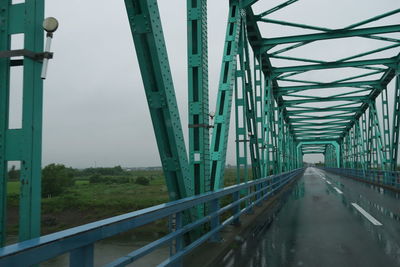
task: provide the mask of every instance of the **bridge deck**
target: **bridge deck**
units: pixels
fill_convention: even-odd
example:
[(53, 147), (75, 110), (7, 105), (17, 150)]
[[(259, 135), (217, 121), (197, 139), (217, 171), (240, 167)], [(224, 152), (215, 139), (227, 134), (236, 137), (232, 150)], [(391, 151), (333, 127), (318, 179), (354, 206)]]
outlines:
[(348, 179), (314, 168), (308, 168), (295, 186), (292, 193), (271, 225), (254, 240), (245, 242), (225, 257), (222, 265), (239, 266), (400, 266), (400, 207), (398, 203), (399, 195), (377, 187)]

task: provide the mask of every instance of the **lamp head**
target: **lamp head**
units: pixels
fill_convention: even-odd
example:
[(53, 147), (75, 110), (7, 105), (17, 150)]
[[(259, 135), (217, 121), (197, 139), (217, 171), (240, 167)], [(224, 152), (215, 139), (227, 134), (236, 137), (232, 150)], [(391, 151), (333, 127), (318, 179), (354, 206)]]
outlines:
[(43, 27), (46, 32), (51, 33), (55, 32), (57, 29), (59, 25), (57, 19), (53, 17), (47, 17), (43, 22)]

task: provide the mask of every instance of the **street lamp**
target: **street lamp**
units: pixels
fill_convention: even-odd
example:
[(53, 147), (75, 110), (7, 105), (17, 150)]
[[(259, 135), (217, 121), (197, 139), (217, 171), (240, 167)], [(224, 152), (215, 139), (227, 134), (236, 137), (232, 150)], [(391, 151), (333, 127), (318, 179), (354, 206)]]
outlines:
[(59, 25), (59, 24), (56, 18), (52, 17), (47, 17), (43, 22), (43, 29), (47, 32), (46, 39), (46, 43), (44, 52), (45, 56), (44, 58), (43, 61), (41, 77), (42, 79), (46, 79), (48, 66), (49, 56), (46, 56), (50, 54), (50, 50), (52, 38), (53, 38), (53, 34), (57, 29)]

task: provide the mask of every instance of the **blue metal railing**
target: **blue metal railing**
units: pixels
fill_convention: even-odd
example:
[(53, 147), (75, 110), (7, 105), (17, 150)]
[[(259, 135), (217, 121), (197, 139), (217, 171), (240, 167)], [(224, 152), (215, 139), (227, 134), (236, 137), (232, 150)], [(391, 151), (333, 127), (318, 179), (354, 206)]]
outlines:
[[(219, 240), (219, 231), (231, 223), (238, 223), (240, 216), (262, 202), (304, 171), (304, 169), (298, 169), (293, 171), (224, 188), (220, 190), (159, 205), (88, 224), (5, 247), (0, 249), (0, 266), (29, 266), (49, 260), (65, 253), (69, 253), (70, 259), (70, 266), (78, 266), (82, 267), (93, 266), (94, 262), (94, 246), (95, 242), (111, 237), (161, 219), (175, 217), (175, 229), (167, 235), (140, 248), (123, 257), (117, 259), (105, 266), (124, 266), (133, 262), (157, 249), (164, 245), (170, 245), (174, 242), (174, 250), (169, 257), (158, 266), (180, 266), (184, 256), (197, 247), (208, 240), (213, 241)], [(184, 213), (197, 206), (205, 203), (209, 204), (210, 210), (208, 216), (195, 220), (188, 224), (183, 224)], [(184, 239), (184, 234), (203, 225), (210, 222), (210, 230), (199, 237), (191, 243), (185, 246)], [(221, 198), (232, 195), (232, 202), (223, 207), (220, 207)], [(222, 222), (220, 222), (221, 215), (229, 211), (233, 214)], [(241, 209), (241, 203), (246, 203), (245, 207)], [(243, 195), (243, 191), (248, 193)]]
[(361, 169), (331, 168), (322, 168), (322, 169), (345, 176), (354, 177), (363, 181), (379, 185), (383, 185), (387, 187), (399, 190), (400, 188), (400, 172), (394, 171), (372, 170), (367, 170), (365, 171)]

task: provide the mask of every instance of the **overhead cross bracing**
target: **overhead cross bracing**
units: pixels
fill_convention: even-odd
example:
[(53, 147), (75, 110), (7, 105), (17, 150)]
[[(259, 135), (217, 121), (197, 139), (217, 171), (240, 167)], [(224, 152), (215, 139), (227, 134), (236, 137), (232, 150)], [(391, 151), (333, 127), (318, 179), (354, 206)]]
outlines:
[[(323, 21), (315, 21), (316, 25), (296, 21), (310, 21), (301, 14), (303, 2), (294, 0), (280, 2), (272, 7), (268, 1), (248, 1), (249, 5), (246, 9), (246, 19), (249, 41), (262, 67), (266, 79), (265, 83), (271, 85), (278, 112), (282, 114), (296, 142), (319, 142), (319, 144), (302, 145), (301, 154), (320, 153), (325, 155), (325, 161), (334, 159), (336, 162), (326, 162), (334, 166), (365, 168), (395, 169), (398, 160), (398, 127), (399, 115), (397, 111), (399, 84), (393, 85), (388, 93), (388, 85), (394, 78), (398, 79), (400, 35), (399, 9), (392, 10), (363, 19), (342, 27), (330, 27), (317, 25)], [(334, 151), (328, 143), (334, 141), (340, 146), (340, 159), (326, 154)], [(348, 14), (343, 13), (337, 16), (333, 22), (337, 24), (339, 19)], [(295, 21), (288, 19), (288, 12)], [(346, 55), (341, 57), (333, 57), (337, 54)], [(388, 100), (388, 95), (393, 95), (392, 100)], [(329, 24), (327, 19), (323, 24)]]

